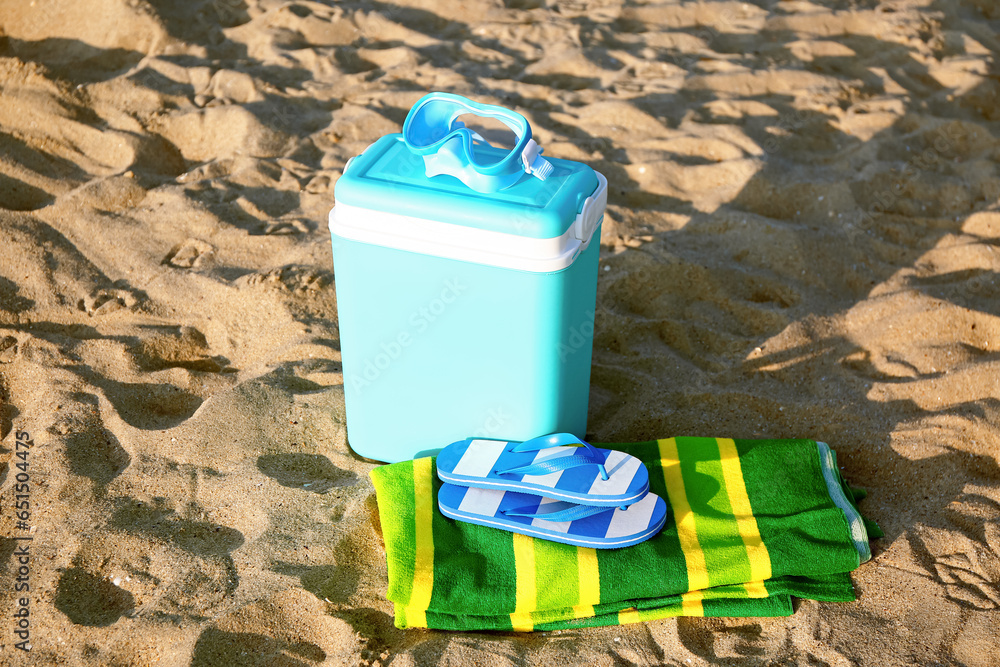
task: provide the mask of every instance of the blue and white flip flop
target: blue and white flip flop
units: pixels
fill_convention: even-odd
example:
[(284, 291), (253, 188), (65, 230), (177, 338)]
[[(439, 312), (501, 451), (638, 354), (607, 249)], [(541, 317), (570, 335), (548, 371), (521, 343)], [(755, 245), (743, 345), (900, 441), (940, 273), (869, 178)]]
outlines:
[(450, 518), (577, 546), (606, 549), (627, 547), (644, 541), (657, 534), (663, 527), (666, 515), (666, 503), (658, 496), (649, 492), (641, 499), (625, 508), (584, 506), (533, 495), (502, 490), (457, 486), (445, 483), (439, 489), (438, 502), (441, 513)]
[(538, 495), (582, 505), (607, 507), (624, 506), (639, 501), (648, 491), (648, 471), (639, 459), (622, 452), (596, 448), (570, 434), (562, 433), (536, 438), (522, 442), (480, 439), (468, 439), (448, 445), (438, 454), (436, 463), (438, 476), (443, 482), (461, 486), (471, 486)]

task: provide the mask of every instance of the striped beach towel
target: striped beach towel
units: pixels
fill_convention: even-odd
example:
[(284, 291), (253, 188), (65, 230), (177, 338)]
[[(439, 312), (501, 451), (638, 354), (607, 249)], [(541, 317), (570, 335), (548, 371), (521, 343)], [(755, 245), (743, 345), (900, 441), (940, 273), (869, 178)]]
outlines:
[(388, 566), (388, 599), (394, 603), (396, 626), (464, 630), (548, 630), (629, 623), (673, 616), (790, 616), (793, 596), (830, 602), (856, 599), (849, 573), (870, 557), (868, 535), (879, 536), (877, 526), (864, 520), (855, 506), (861, 494), (843, 482), (832, 449), (811, 440), (740, 440), (709, 438), (673, 438), (655, 441), (599, 446), (625, 451), (642, 460), (649, 470), (650, 490), (669, 502), (666, 526), (657, 536), (640, 544), (619, 550), (597, 550), (552, 542), (446, 518), (437, 510), (436, 491), (439, 486), (432, 457), (374, 468), (370, 474), (375, 486)]

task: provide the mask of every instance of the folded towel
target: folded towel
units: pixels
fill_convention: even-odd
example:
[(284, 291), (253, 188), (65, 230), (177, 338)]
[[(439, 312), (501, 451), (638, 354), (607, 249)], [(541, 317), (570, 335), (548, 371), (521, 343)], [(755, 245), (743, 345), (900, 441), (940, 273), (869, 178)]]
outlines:
[(449, 519), (436, 510), (438, 482), (431, 457), (397, 463), (372, 470), (388, 563), (388, 599), (394, 603), (396, 626), (459, 630), (546, 630), (626, 623), (673, 616), (790, 616), (793, 597), (830, 601), (855, 600), (849, 573), (870, 557), (868, 537), (881, 535), (876, 526), (864, 520), (854, 504), (858, 495), (841, 479), (834, 454), (825, 444), (807, 440), (739, 440), (708, 438), (674, 438), (640, 443), (599, 445), (628, 452), (648, 465), (651, 491), (668, 500), (670, 509), (664, 529), (652, 539), (625, 549), (597, 550), (547, 541)]

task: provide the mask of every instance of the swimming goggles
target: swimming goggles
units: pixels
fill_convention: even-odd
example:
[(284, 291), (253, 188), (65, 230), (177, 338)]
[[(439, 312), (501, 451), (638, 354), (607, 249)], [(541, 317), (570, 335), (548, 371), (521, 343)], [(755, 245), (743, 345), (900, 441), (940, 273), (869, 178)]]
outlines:
[[(455, 94), (435, 92), (423, 97), (412, 107), (403, 124), (403, 140), (411, 151), (423, 157), (426, 175), (430, 177), (443, 174), (454, 176), (476, 191), (486, 193), (495, 192), (513, 185), (527, 174), (544, 181), (553, 170), (552, 164), (541, 156), (542, 149), (531, 137), (531, 127), (522, 115), (502, 107), (477, 103)], [(465, 126), (458, 118), (465, 114), (497, 119), (513, 131), (517, 140), (512, 149), (496, 158), (497, 151), (477, 151), (476, 147), (487, 143), (480, 135)]]

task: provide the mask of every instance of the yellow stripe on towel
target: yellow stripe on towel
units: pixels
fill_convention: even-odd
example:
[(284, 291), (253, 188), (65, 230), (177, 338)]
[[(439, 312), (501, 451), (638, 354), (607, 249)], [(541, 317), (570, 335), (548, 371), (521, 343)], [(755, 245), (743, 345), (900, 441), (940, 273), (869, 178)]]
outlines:
[(594, 615), (592, 606), (600, 603), (600, 574), (596, 549), (577, 546), (577, 564), (579, 588), (579, 597), (578, 608), (590, 607), (590, 616)]
[(641, 622), (642, 619), (637, 609), (633, 607), (632, 608), (624, 609), (618, 612), (618, 624), (623, 625), (633, 623)]
[(704, 611), (702, 603), (705, 594), (700, 590), (696, 590), (685, 593), (681, 595), (682, 607), (682, 616), (704, 616)]
[(536, 610), (536, 580), (534, 542), (533, 538), (517, 533), (512, 534), (515, 560), (516, 588), (515, 612), (510, 615), (511, 623), (513, 631), (532, 631), (534, 627), (531, 612)]
[(427, 627), (425, 612), (430, 605), (433, 588), (434, 569), (433, 516), (435, 510), (433, 494), (422, 492), (433, 487), (433, 471), (431, 458), (421, 458), (413, 461), (413, 471), (415, 495), (415, 557), (413, 586), (406, 612), (407, 622), (412, 627)]
[[(673, 510), (681, 547), (685, 560), (688, 578), (688, 589), (694, 591), (709, 587), (709, 578), (704, 553), (698, 540), (695, 522), (695, 516), (689, 504), (681, 471), (676, 441), (672, 438), (658, 441), (662, 469), (671, 506)], [(698, 604), (699, 610), (701, 605), (699, 600)]]
[[(745, 546), (750, 564), (752, 581), (759, 582), (771, 578), (772, 568), (768, 550), (761, 537), (749, 500), (740, 464), (738, 451), (733, 440), (720, 438), (716, 439), (718, 445), (725, 484), (733, 514), (737, 522), (738, 529)], [(763, 595), (751, 595), (751, 597), (766, 597), (766, 590)]]
[(749, 598), (764, 598), (768, 597), (768, 592), (763, 581), (755, 581), (751, 582), (747, 582), (743, 585)]

